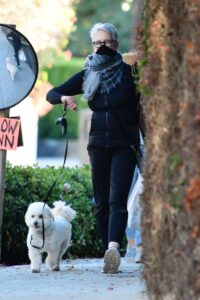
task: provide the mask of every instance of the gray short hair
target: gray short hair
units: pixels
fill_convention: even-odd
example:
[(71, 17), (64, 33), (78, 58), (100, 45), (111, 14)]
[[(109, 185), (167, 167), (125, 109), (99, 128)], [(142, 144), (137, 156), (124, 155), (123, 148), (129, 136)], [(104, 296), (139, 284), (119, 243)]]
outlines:
[(91, 28), (90, 32), (90, 36), (93, 41), (93, 37), (96, 32), (100, 30), (106, 31), (106, 32), (110, 33), (113, 40), (118, 41), (118, 33), (117, 28), (113, 25), (109, 23), (97, 23)]

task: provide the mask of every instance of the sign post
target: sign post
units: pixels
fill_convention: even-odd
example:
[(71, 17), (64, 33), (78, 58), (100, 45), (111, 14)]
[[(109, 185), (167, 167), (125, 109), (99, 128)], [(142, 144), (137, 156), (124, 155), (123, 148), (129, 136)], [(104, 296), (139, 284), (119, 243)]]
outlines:
[[(2, 232), (3, 216), (4, 198), (4, 192), (5, 186), (4, 188), (5, 182), (6, 164), (6, 155), (7, 151), (0, 149), (0, 260), (1, 258), (2, 240)], [(0, 117), (9, 117), (9, 109), (7, 110), (0, 111)]]
[[(20, 122), (19, 118), (9, 118), (10, 112), (10, 108), (16, 105), (26, 98), (33, 88), (37, 79), (38, 71), (38, 63), (37, 56), (32, 46), (25, 36), (15, 29), (15, 25), (0, 24), (0, 39), (1, 43), (0, 62), (0, 78), (1, 88), (0, 111), (0, 262), (2, 259), (2, 235), (3, 221), (4, 199), (5, 185), (6, 163), (6, 158), (7, 150), (16, 150), (18, 145), (19, 132), (20, 128)], [(24, 53), (25, 60), (20, 59), (19, 53), (20, 51)]]

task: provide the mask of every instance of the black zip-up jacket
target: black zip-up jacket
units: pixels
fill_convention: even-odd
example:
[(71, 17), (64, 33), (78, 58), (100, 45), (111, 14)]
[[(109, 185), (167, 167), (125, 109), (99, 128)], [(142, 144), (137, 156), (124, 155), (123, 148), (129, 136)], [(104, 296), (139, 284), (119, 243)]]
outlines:
[(11, 31), (7, 36), (7, 38), (11, 37), (13, 41), (13, 47), (17, 48), (15, 49), (20, 49), (22, 48), (22, 44), (20, 36), (17, 32)]
[[(131, 66), (124, 63), (124, 67), (121, 84), (116, 87), (107, 94), (101, 94), (98, 89), (94, 97), (91, 101), (88, 101), (88, 105), (93, 112), (91, 120), (91, 126), (89, 136), (88, 148), (95, 147), (109, 147), (107, 148), (122, 147), (132, 145), (139, 147), (139, 129), (144, 130), (141, 127), (140, 97), (136, 90), (136, 84), (135, 84)], [(61, 96), (65, 95), (69, 96), (83, 93), (82, 89), (83, 79), (86, 70), (83, 70), (73, 76), (63, 84), (50, 90), (47, 95), (47, 100), (52, 104), (56, 104), (61, 103)]]

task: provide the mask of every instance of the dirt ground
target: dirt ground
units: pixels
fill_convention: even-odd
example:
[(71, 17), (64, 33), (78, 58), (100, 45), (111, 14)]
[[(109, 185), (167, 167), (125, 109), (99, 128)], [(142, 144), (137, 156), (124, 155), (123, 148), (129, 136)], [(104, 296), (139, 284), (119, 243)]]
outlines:
[(50, 300), (54, 300), (58, 298), (61, 300), (71, 299), (76, 300), (88, 300), (92, 299), (99, 300), (106, 300), (111, 299), (120, 300), (124, 299), (129, 300), (148, 300), (145, 284), (142, 278), (143, 264), (127, 263), (122, 259), (122, 263), (118, 274), (105, 274), (101, 273), (103, 263), (103, 259), (79, 259), (65, 262), (67, 261), (62, 261), (61, 270), (60, 272), (51, 272), (43, 266), (41, 273), (31, 273), (28, 265), (5, 267), (1, 265), (0, 268), (0, 300), (31, 300), (35, 299), (40, 300), (46, 299)]

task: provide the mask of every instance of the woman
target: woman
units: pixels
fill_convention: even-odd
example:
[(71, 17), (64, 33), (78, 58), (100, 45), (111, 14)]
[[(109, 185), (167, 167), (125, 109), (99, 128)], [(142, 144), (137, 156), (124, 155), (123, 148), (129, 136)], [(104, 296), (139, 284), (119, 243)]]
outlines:
[(14, 50), (15, 54), (14, 54), (16, 61), (18, 69), (20, 69), (20, 65), (19, 54), (20, 49), (22, 49), (22, 45), (21, 38), (18, 32), (17, 32), (13, 30), (13, 31), (10, 32), (7, 36), (8, 40), (10, 38), (12, 39), (12, 43)]
[(76, 104), (71, 96), (83, 93), (85, 99), (87, 99), (89, 107), (93, 111), (89, 136), (88, 151), (92, 168), (92, 174), (93, 188), (95, 203), (95, 212), (98, 230), (105, 251), (103, 271), (107, 273), (117, 273), (120, 263), (120, 258), (119, 247), (124, 235), (127, 222), (127, 199), (136, 163), (133, 147), (139, 149), (139, 127), (140, 121), (139, 98), (137, 94), (131, 67), (122, 61), (122, 55), (118, 52), (119, 44), (117, 30), (111, 23), (97, 23), (92, 28), (90, 32), (93, 48), (93, 54), (88, 56), (86, 61), (85, 68), (61, 85), (50, 90), (47, 96), (47, 100), (53, 104), (62, 103), (71, 109), (76, 109)]

